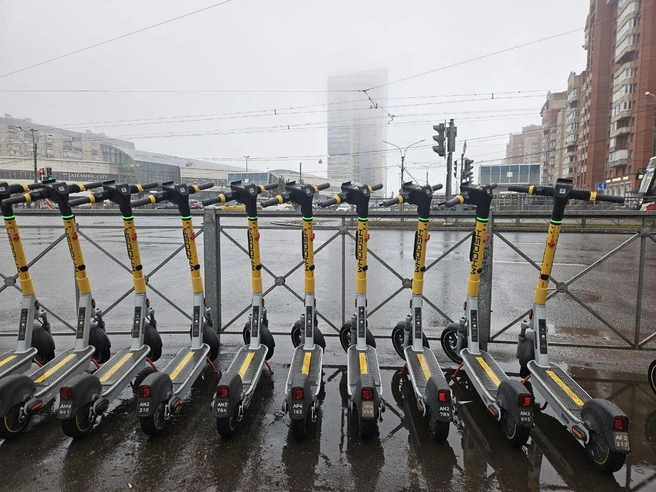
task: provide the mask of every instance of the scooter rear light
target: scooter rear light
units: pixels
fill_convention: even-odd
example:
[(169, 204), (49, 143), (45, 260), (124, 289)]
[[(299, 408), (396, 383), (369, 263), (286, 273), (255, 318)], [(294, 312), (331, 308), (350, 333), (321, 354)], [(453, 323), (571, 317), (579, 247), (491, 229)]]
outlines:
[(363, 388), (362, 389), (362, 399), (365, 400), (373, 400), (374, 398), (374, 392), (373, 388), (369, 387), (365, 387)]
[(304, 388), (302, 387), (293, 387), (292, 390), (292, 399), (297, 400), (302, 400), (304, 397)]
[(629, 421), (627, 416), (616, 416), (614, 419), (614, 426), (615, 430), (621, 431), (624, 432), (628, 432), (628, 427)]
[(138, 393), (140, 398), (149, 398), (151, 395), (151, 387), (147, 385), (140, 385), (138, 389)]
[(519, 406), (522, 407), (530, 407), (532, 404), (532, 396), (529, 394), (520, 394), (519, 397)]
[(450, 390), (446, 389), (443, 389), (438, 391), (438, 400), (441, 402), (449, 402), (451, 399), (451, 394)]
[(73, 398), (73, 391), (71, 387), (61, 387), (60, 390), (60, 399), (63, 400), (72, 400)]
[(229, 390), (228, 386), (224, 385), (220, 385), (217, 387), (217, 391), (216, 393), (218, 398), (228, 398), (229, 394)]

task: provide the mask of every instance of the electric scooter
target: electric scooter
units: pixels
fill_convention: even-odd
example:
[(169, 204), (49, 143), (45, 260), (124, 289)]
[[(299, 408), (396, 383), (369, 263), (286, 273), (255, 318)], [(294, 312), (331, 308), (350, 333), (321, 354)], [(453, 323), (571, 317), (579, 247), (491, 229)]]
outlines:
[(257, 185), (253, 183), (242, 185), (241, 181), (231, 182), (231, 191), (203, 201), (203, 205), (218, 203), (226, 203), (233, 200), (245, 205), (248, 221), (248, 248), (251, 266), (252, 294), (251, 311), (243, 332), (245, 345), (240, 348), (228, 369), (220, 378), (212, 404), (213, 413), (216, 420), (218, 433), (225, 438), (235, 435), (237, 423), (242, 420), (245, 410), (249, 407), (265, 363), (272, 375), (273, 372), (267, 361), (271, 358), (274, 352), (275, 342), (268, 328), (268, 320), (263, 298), (261, 269), (257, 207), (257, 196), (265, 191), (277, 188), (277, 182), (264, 185)]
[(385, 409), (385, 404), (382, 398), (382, 388), (380, 372), (374, 339), (367, 327), (367, 272), (368, 212), (371, 193), (382, 188), (382, 183), (371, 186), (350, 182), (346, 182), (341, 185), (341, 191), (331, 199), (318, 203), (323, 208), (334, 204), (347, 203), (356, 206), (358, 221), (355, 250), (356, 266), (356, 297), (355, 301), (356, 313), (352, 315), (350, 323), (346, 323), (340, 331), (340, 340), (344, 349), (347, 353), (347, 370), (348, 374), (347, 391), (349, 398), (349, 412), (357, 411), (361, 438), (367, 440), (373, 437), (377, 429), (377, 423)]
[(423, 290), (427, 243), (430, 237), (428, 232), (433, 192), (442, 188), (441, 183), (433, 186), (427, 184), (423, 186), (406, 181), (402, 187), (400, 194), (393, 198), (382, 202), (380, 206), (387, 207), (402, 203), (408, 203), (417, 206), (418, 221), (413, 253), (414, 269), (412, 284), (412, 295), (410, 305), (410, 314), (392, 330), (392, 340), (395, 350), (407, 362), (403, 365), (408, 368), (408, 373), (417, 401), (417, 405), (422, 415), (428, 416), (431, 437), (438, 442), (446, 440), (449, 434), (450, 424), (453, 419), (453, 406), (449, 385), (433, 352), (428, 346), (428, 342), (423, 332), (422, 294)]
[(131, 206), (136, 207), (168, 200), (176, 204), (181, 217), (184, 243), (189, 266), (193, 295), (191, 334), (191, 346), (182, 348), (163, 370), (148, 375), (138, 387), (137, 413), (142, 431), (151, 436), (159, 434), (163, 431), (166, 424), (204, 368), (206, 360), (211, 365), (218, 355), (219, 347), (218, 337), (213, 329), (211, 316), (204, 295), (202, 278), (196, 245), (196, 236), (194, 231), (189, 202), (190, 195), (213, 186), (211, 182), (198, 185), (176, 184), (168, 182), (161, 184), (162, 191), (153, 193), (146, 197), (132, 202)]
[(67, 385), (73, 377), (86, 371), (93, 356), (98, 362), (104, 362), (109, 359), (111, 344), (104, 330), (104, 323), (101, 310), (97, 308), (91, 290), (89, 279), (80, 244), (74, 215), (68, 203), (70, 194), (101, 187), (103, 183), (75, 184), (49, 181), (42, 183), (42, 188), (21, 195), (2, 200), (2, 206), (7, 207), (17, 203), (32, 202), (46, 198), (56, 203), (62, 216), (70, 253), (75, 269), (75, 274), (79, 295), (74, 349), (63, 352), (31, 374), (11, 375), (0, 380), (0, 437), (12, 439), (25, 430), (33, 414), (53, 401), (59, 393), (61, 387)]
[(140, 258), (136, 228), (130, 202), (132, 194), (143, 192), (157, 187), (157, 182), (145, 185), (109, 184), (103, 185), (103, 191), (93, 193), (85, 197), (71, 200), (68, 204), (75, 206), (90, 203), (101, 203), (105, 200), (109, 200), (118, 205), (123, 218), (124, 234), (128, 256), (131, 263), (135, 295), (134, 311), (132, 321), (130, 347), (119, 351), (97, 371), (93, 374), (81, 374), (72, 379), (69, 384), (60, 388), (60, 402), (56, 417), (60, 419), (64, 434), (73, 438), (82, 438), (90, 432), (96, 420), (137, 376), (142, 380), (153, 371), (153, 367), (145, 364), (146, 360), (150, 364), (160, 358), (162, 350), (162, 341), (156, 329), (156, 320), (146, 292), (146, 283)]
[(491, 203), (493, 198), (492, 190), (496, 188), (496, 184), (481, 186), (462, 184), (460, 194), (444, 203), (446, 207), (467, 203), (476, 207), (476, 224), (470, 248), (470, 264), (464, 313), (459, 322), (448, 325), (442, 333), (441, 342), (446, 354), (464, 370), (490, 413), (501, 425), (504, 437), (514, 447), (520, 447), (526, 444), (533, 426), (532, 395), (520, 382), (509, 378), (490, 354), (480, 348), (478, 324), (478, 299)]
[[(16, 275), (12, 280), (19, 279), (22, 296), (19, 321), (17, 345), (15, 350), (6, 352), (0, 355), (0, 379), (11, 374), (20, 374), (29, 370), (34, 359), (40, 364), (45, 364), (54, 358), (55, 346), (46, 313), (37, 300), (32, 280), (12, 206), (8, 205), (0, 207), (17, 271)], [(0, 202), (13, 194), (39, 188), (41, 184), (19, 185), (10, 185), (5, 182), (0, 182)], [(35, 319), (40, 324), (35, 324)]]
[(304, 265), (305, 294), (304, 299), (304, 311), (292, 329), (292, 341), (295, 348), (285, 387), (285, 399), (282, 406), (283, 413), (290, 413), (292, 434), (298, 439), (302, 439), (306, 433), (306, 424), (308, 416), (315, 423), (319, 406), (318, 397), (321, 388), (323, 367), (322, 362), (326, 342), (318, 326), (318, 319), (316, 313), (314, 247), (313, 216), (312, 205), (314, 194), (330, 187), (329, 183), (317, 185), (291, 183), (286, 183), (286, 191), (262, 203), (263, 208), (273, 205), (291, 202), (300, 206), (303, 219), (302, 244), (302, 254)]
[(570, 179), (558, 178), (553, 187), (511, 185), (508, 190), (536, 195), (553, 197), (553, 208), (532, 310), (526, 318), (521, 321), (517, 352), (522, 375), (527, 373), (533, 386), (553, 409), (558, 420), (582, 443), (597, 468), (609, 472), (615, 472), (621, 468), (630, 449), (628, 429), (629, 419), (614, 403), (603, 399), (594, 399), (584, 390), (562, 369), (549, 361), (547, 335), (546, 301), (552, 268), (565, 209), (569, 200), (602, 201), (623, 203), (624, 198), (619, 196), (601, 195), (586, 190), (574, 189)]

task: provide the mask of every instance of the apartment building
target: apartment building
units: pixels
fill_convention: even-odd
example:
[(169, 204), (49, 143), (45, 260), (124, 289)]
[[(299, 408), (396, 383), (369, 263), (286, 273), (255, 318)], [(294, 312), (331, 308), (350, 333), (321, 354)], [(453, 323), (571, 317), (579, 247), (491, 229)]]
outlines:
[(563, 92), (549, 92), (541, 111), (542, 122), (541, 133), (540, 185), (550, 185), (556, 178), (560, 176), (560, 169), (563, 159), (565, 127), (567, 99), (568, 95), (564, 90)]

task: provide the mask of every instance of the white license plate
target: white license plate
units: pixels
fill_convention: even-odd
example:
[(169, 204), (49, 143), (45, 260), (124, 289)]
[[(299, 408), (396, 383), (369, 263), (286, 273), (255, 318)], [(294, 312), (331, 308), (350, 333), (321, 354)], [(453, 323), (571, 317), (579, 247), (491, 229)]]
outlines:
[(629, 451), (630, 449), (628, 433), (620, 432), (614, 432), (614, 436), (615, 446), (616, 450), (625, 451)]

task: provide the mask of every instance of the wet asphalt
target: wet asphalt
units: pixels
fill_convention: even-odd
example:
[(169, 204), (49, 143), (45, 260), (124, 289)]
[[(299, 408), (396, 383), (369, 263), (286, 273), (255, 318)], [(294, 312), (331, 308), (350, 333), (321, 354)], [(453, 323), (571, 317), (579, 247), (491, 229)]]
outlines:
[[(33, 419), (27, 432), (10, 442), (0, 442), (0, 490), (158, 490), (177, 488), (192, 490), (463, 490), (467, 491), (608, 490), (656, 490), (656, 399), (645, 379), (647, 366), (656, 353), (606, 349), (552, 348), (552, 359), (562, 365), (594, 397), (610, 398), (630, 417), (631, 452), (624, 467), (612, 476), (595, 471), (582, 446), (556, 421), (550, 408), (537, 396), (536, 425), (526, 446), (518, 451), (507, 446), (497, 425), (462, 374), (451, 380), (458, 414), (446, 443), (435, 443), (428, 437), (428, 423), (417, 410), (415, 397), (387, 334), (405, 314), (407, 293), (381, 307), (370, 320), (376, 335), (387, 410), (379, 427), (379, 435), (369, 442), (360, 441), (357, 423), (347, 412), (345, 357), (336, 337), (327, 338), (321, 410), (304, 441), (296, 441), (289, 431), (289, 419), (280, 409), (293, 345), (287, 335), (276, 336), (276, 351), (271, 361), (274, 375), (263, 372), (253, 401), (233, 439), (220, 438), (209, 405), (219, 377), (207, 367), (162, 435), (150, 439), (139, 430), (131, 388), (127, 388), (86, 438), (76, 443), (64, 436), (50, 406)], [(635, 244), (574, 285), (579, 296), (631, 338), (635, 314)], [(535, 272), (508, 248), (495, 242), (493, 331), (499, 330), (530, 305)], [(570, 299), (560, 295), (549, 304), (554, 340), (618, 345), (621, 341)], [(71, 319), (72, 273), (58, 277), (52, 272), (68, 267), (66, 245), (60, 244), (32, 269), (40, 299), (65, 319)], [(427, 293), (449, 316), (456, 317), (464, 292), (467, 246), (462, 247), (427, 273)], [(580, 236), (562, 234), (553, 276), (567, 279), (628, 238), (624, 235)], [(341, 323), (341, 242), (333, 240), (317, 258), (317, 289), (320, 312), (336, 324)], [(221, 248), (225, 265), (222, 322), (223, 326), (248, 304), (249, 279), (242, 277), (246, 258), (227, 240)], [(129, 273), (119, 273), (102, 253), (86, 247), (85, 253), (97, 299), (115, 300), (129, 287)], [(412, 231), (372, 231), (371, 248), (388, 264), (402, 272), (411, 268)], [(262, 260), (282, 275), (297, 263), (298, 231), (263, 231)], [(167, 297), (184, 305), (188, 287), (184, 256), (180, 254), (151, 281)], [(278, 287), (266, 298), (272, 330), (287, 333), (302, 304)], [(147, 272), (174, 249), (180, 231), (141, 231), (142, 253)], [(376, 306), (397, 289), (398, 279), (374, 260), (370, 260), (370, 302)], [(152, 293), (161, 330), (185, 330), (186, 318)], [(34, 257), (60, 230), (53, 228), (24, 229), (28, 257)], [(507, 237), (536, 261), (540, 261), (543, 235), (506, 233)], [(428, 257), (437, 258), (465, 233), (433, 231)], [(489, 351), (508, 373), (518, 373), (513, 345), (493, 344)], [(242, 342), (240, 335), (224, 334), (217, 369), (225, 371)], [(124, 259), (118, 231), (95, 230), (94, 237), (100, 245)], [(131, 305), (129, 297), (107, 315), (109, 333), (122, 330)], [(188, 340), (184, 335), (164, 335), (165, 351), (157, 365), (163, 367)], [(11, 288), (0, 293), (0, 320), (12, 320), (17, 293)], [(436, 338), (447, 321), (433, 310), (427, 317), (428, 336)], [(648, 301), (644, 307), (642, 339), (653, 329), (655, 303)], [(455, 365), (445, 357), (437, 340), (430, 343), (449, 378)], [(0, 249), (0, 273), (12, 273), (11, 261), (5, 248)], [(347, 263), (347, 317), (352, 303), (351, 270)], [(332, 231), (317, 231), (317, 247), (331, 239)], [(114, 351), (128, 344), (127, 336), (113, 335)], [(73, 344), (70, 336), (56, 336), (58, 350)], [(648, 250), (648, 272), (656, 265), (656, 247)], [(286, 284), (302, 293), (298, 272)], [(9, 350), (14, 340), (0, 336), (0, 351)], [(647, 292), (654, 292), (656, 279), (646, 275)], [(245, 235), (242, 229), (227, 232), (239, 241)], [(65, 334), (67, 329), (54, 319), (53, 330)], [(12, 332), (14, 323), (3, 322), (0, 332)], [(244, 319), (243, 315), (227, 332), (237, 332)], [(500, 337), (513, 340), (513, 328)], [(331, 334), (333, 330), (322, 321), (323, 332)]]

